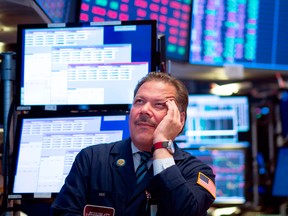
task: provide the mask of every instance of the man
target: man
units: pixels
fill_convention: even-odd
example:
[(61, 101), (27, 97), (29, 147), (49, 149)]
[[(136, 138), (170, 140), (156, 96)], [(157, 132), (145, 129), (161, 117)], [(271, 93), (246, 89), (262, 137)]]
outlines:
[[(178, 148), (176, 144), (172, 142), (183, 129), (186, 118), (186, 111), (188, 103), (188, 93), (183, 83), (168, 74), (160, 72), (151, 72), (139, 82), (135, 89), (133, 103), (130, 113), (129, 125), (131, 138), (109, 144), (91, 146), (81, 151), (77, 156), (70, 172), (66, 179), (65, 183), (56, 199), (52, 205), (52, 215), (82, 215), (85, 205), (94, 205), (112, 208), (116, 216), (137, 216), (141, 215), (180, 216), (206, 215), (207, 210), (215, 199), (214, 175), (210, 167), (204, 164), (194, 157)], [(142, 167), (139, 151), (153, 153), (153, 157), (146, 163), (149, 168), (146, 174), (138, 174), (138, 166)], [(141, 180), (136, 180), (136, 176), (143, 175)]]

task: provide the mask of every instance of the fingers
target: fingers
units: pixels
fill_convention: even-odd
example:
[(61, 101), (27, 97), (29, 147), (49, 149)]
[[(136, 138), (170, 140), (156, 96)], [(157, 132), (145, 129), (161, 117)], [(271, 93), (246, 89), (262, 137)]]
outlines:
[(174, 132), (177, 133), (177, 134), (174, 135), (178, 135), (178, 133), (182, 129), (181, 116), (180, 112), (176, 103), (175, 100), (167, 100), (166, 104), (168, 109), (167, 114), (168, 119), (169, 117), (169, 124), (172, 125), (173, 125)]
[(180, 112), (176, 103), (175, 100), (167, 100), (166, 103), (168, 109), (168, 113), (166, 114), (171, 114), (171, 117), (177, 121), (180, 121)]
[(174, 140), (177, 135), (178, 135), (182, 128), (181, 117), (178, 107), (175, 101), (175, 100), (168, 99), (165, 103), (167, 107), (167, 113), (166, 115), (159, 124), (156, 129), (154, 133), (154, 138), (157, 139), (153, 141), (162, 140), (166, 140), (170, 139)]

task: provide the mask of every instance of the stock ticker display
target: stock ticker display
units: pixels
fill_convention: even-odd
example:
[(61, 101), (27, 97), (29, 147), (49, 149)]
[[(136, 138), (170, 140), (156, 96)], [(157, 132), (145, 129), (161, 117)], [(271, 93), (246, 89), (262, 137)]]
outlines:
[(249, 146), (250, 139), (249, 134), (250, 129), (249, 110), (250, 104), (247, 96), (223, 96), (194, 94), (196, 95), (189, 95), (189, 102), (187, 110), (187, 119), (183, 131), (176, 139), (180, 147), (185, 148), (200, 146), (225, 145), (227, 144), (235, 146)]
[(227, 63), (241, 64), (247, 68), (279, 70), (287, 70), (288, 64), (287, 56), (288, 50), (287, 36), (288, 30), (288, 1), (284, 0), (277, 0), (273, 1), (267, 0), (220, 0), (216, 1), (204, 0), (194, 0), (191, 15), (191, 33), (189, 63), (194, 64), (217, 66), (222, 66)]
[(211, 166), (216, 177), (215, 181), (216, 185), (216, 198), (215, 203), (220, 204), (240, 204), (246, 202), (245, 193), (245, 168), (246, 164), (245, 153), (245, 149), (220, 149), (192, 149), (184, 150), (194, 156), (195, 156), (202, 161), (210, 166)]
[(80, 21), (102, 21), (125, 20), (152, 19), (157, 20), (158, 24), (157, 30), (159, 34), (164, 34), (166, 37), (166, 55), (167, 59), (183, 61), (188, 61), (189, 46), (190, 18), (192, 0), (121, 0), (117, 1), (113, 0), (82, 0), (81, 2)]

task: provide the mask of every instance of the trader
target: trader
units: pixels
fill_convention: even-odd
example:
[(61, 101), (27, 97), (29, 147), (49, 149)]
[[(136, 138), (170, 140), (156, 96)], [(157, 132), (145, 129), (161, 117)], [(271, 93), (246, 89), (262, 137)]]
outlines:
[[(151, 72), (140, 80), (134, 91), (134, 97), (129, 119), (130, 138), (116, 142), (96, 145), (85, 148), (78, 154), (60, 192), (53, 203), (51, 209), (51, 215), (82, 215), (88, 209), (90, 215), (104, 215), (127, 216), (155, 215), (162, 216), (198, 216), (206, 215), (208, 209), (214, 201), (216, 192), (214, 181), (215, 177), (211, 168), (193, 156), (180, 149), (174, 141), (176, 136), (182, 131), (185, 123), (188, 103), (188, 91), (182, 82), (169, 74), (160, 72)], [(143, 162), (145, 157), (149, 162)], [(149, 153), (153, 155), (149, 160)]]

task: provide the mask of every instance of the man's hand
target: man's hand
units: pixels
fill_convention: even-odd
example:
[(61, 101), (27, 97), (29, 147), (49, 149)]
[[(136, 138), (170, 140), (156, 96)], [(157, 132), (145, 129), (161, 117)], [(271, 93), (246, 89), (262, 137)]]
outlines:
[(166, 105), (168, 109), (167, 111), (167, 115), (164, 117), (155, 130), (153, 136), (153, 143), (160, 142), (158, 141), (163, 141), (174, 140), (175, 138), (180, 132), (183, 126), (183, 124), (181, 121), (181, 115), (176, 103), (175, 100), (168, 99), (166, 102)]

